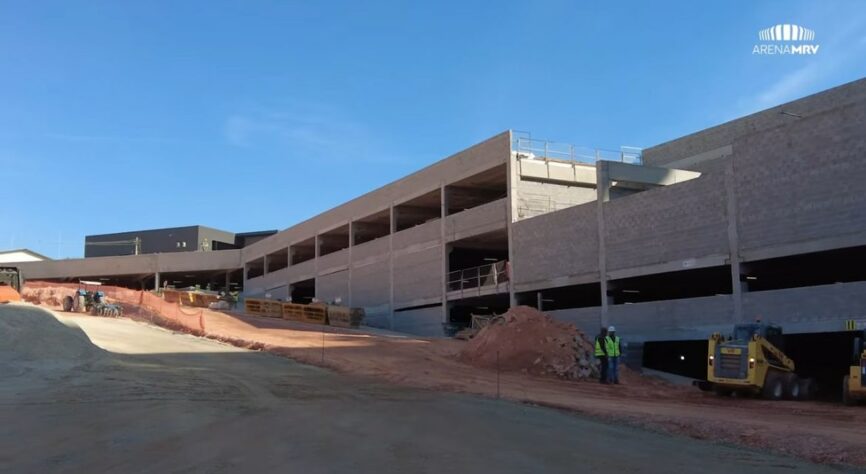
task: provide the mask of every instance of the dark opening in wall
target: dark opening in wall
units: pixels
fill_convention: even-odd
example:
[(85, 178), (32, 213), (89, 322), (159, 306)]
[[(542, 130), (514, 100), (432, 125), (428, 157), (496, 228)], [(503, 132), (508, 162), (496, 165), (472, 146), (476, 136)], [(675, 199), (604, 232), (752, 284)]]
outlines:
[(700, 297), (732, 293), (730, 265), (655, 274), (616, 280), (611, 280), (608, 285), (608, 296), (613, 299), (612, 304), (621, 304)]
[(391, 224), (390, 209), (386, 209), (379, 212), (352, 222), (354, 240), (353, 245), (358, 245), (378, 238), (390, 235)]
[(503, 295), (494, 295), (461, 299), (449, 303), (449, 323), (454, 327), (468, 327), (471, 323), (471, 317), (473, 314), (478, 315), (489, 315), (505, 313), (509, 307), (509, 299), (507, 294)]
[(741, 269), (741, 279), (747, 286), (748, 291), (761, 291), (859, 281), (866, 281), (866, 245), (827, 251), (796, 255), (743, 263)]
[(508, 277), (505, 263), (508, 258), (508, 248), (507, 231), (503, 229), (498, 231), (491, 232), (456, 241), (448, 245), (448, 287), (450, 291), (486, 286), (497, 282), (502, 283), (506, 282)]
[(348, 248), (350, 244), (349, 239), (349, 225), (348, 224), (323, 233), (318, 236), (319, 256), (323, 256), (332, 253)]
[(441, 218), (441, 194), (439, 188), (400, 204), (394, 207), (395, 228), (397, 232), (425, 223), (429, 221)]
[(264, 257), (262, 257), (251, 261), (246, 264), (247, 274), (247, 279), (250, 279), (262, 276), (264, 273)]
[(312, 302), (315, 297), (315, 279), (309, 279), (293, 283), (290, 286), (290, 293), (291, 301), (295, 303), (307, 304)]
[(507, 166), (503, 164), (464, 179), (445, 187), (446, 194), (447, 214), (449, 215), (502, 199), (507, 198)]
[(272, 253), (267, 255), (266, 260), (267, 267), (266, 269), (266, 273), (272, 272), (288, 267), (288, 254), (289, 256), (288, 248), (284, 248)]
[(316, 242), (314, 236), (301, 242), (294, 244), (289, 247), (290, 259), (290, 265), (295, 265), (315, 258), (315, 248)]
[(601, 305), (601, 292), (599, 283), (589, 283), (587, 284), (566, 286), (519, 293), (516, 296), (519, 304), (535, 307), (538, 307), (539, 297), (539, 292), (541, 296), (541, 311), (548, 311), (573, 308), (596, 307)]

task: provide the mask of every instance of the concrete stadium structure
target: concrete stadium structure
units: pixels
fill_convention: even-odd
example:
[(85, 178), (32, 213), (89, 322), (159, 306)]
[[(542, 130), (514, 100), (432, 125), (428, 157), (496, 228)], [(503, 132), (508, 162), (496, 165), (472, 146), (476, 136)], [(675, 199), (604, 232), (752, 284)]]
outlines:
[(594, 333), (600, 325), (615, 324), (625, 339), (632, 342), (704, 339), (709, 333), (730, 328), (732, 323), (760, 318), (784, 324), (787, 333), (843, 332), (847, 322), (866, 319), (866, 78), (635, 153), (627, 148), (613, 154), (533, 140), (522, 134), (507, 131), (397, 181), (238, 250), (95, 258), (21, 264), (28, 278), (121, 278), (150, 285), (158, 274), (242, 281), (245, 295), (285, 299), (335, 301), (366, 309), (368, 324), (428, 336), (444, 335), (450, 327), (467, 323), (471, 314), (499, 312), (514, 304), (530, 304)]

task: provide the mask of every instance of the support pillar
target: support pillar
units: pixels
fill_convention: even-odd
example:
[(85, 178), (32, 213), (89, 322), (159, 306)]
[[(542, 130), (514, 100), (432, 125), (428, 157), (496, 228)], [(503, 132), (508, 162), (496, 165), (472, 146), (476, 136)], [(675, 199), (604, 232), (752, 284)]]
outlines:
[(725, 178), (726, 210), (727, 228), (732, 290), (733, 307), (732, 316), (734, 323), (742, 322), (744, 318), (742, 303), (742, 295), (746, 286), (741, 281), (741, 263), (738, 248), (737, 203), (736, 199), (734, 161), (731, 157), (725, 167)]
[(442, 275), (441, 288), (441, 299), (442, 323), (447, 323), (449, 319), (447, 299), (449, 273), (448, 257), (448, 248), (446, 226), (446, 219), (448, 212), (448, 203), (447, 188), (444, 182), (440, 182), (440, 232), (441, 254), (441, 271)]
[(608, 286), (606, 266), (605, 220), (604, 213), (604, 203), (609, 201), (610, 197), (609, 191), (610, 185), (608, 163), (604, 161), (596, 161), (597, 185), (597, 218), (598, 240), (598, 262), (601, 299), (601, 303), (600, 326), (605, 327), (610, 323), (608, 314), (610, 302), (608, 295)]
[(393, 330), (395, 326), (394, 297), (394, 266), (393, 243), (393, 236), (396, 231), (396, 227), (397, 211), (392, 203), (389, 209), (390, 221), (389, 248), (389, 314), (388, 318), (389, 322), (389, 329)]
[(156, 272), (154, 276), (155, 278), (155, 291), (158, 291), (160, 287), (161, 283), (160, 282), (160, 273), (158, 272)]

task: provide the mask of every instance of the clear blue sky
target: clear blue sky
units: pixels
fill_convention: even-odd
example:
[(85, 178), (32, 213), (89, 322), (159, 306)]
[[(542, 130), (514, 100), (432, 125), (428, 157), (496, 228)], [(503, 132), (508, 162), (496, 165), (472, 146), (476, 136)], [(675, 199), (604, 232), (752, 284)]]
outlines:
[[(866, 7), (862, 1), (824, 1), (624, 2), (447, 2), (134, 1), (0, 1), (0, 181), (5, 192), (0, 211), (0, 248), (27, 247), (52, 257), (81, 256), (85, 234), (196, 224), (238, 231), (285, 228), (507, 129), (529, 130), (533, 136), (595, 147), (650, 146), (755, 111), (866, 76)], [(759, 30), (779, 23), (795, 23), (815, 30), (820, 53), (814, 56), (754, 56)]]

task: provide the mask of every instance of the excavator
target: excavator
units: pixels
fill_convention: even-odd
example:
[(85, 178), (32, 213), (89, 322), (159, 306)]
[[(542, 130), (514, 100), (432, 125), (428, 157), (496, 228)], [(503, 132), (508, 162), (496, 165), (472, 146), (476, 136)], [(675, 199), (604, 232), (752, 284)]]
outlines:
[(782, 350), (782, 327), (775, 325), (757, 322), (736, 325), (732, 335), (725, 338), (718, 332), (709, 337), (707, 367), (707, 385), (719, 395), (758, 395), (770, 400), (790, 399), (795, 400), (805, 400), (814, 397), (817, 387), (813, 378), (800, 378), (795, 371), (795, 363)]
[(843, 378), (843, 389), (842, 396), (844, 405), (855, 405), (859, 402), (866, 400), (866, 348), (864, 342), (866, 339), (866, 330), (859, 337), (855, 338), (854, 345), (854, 363), (849, 368), (849, 373)]

